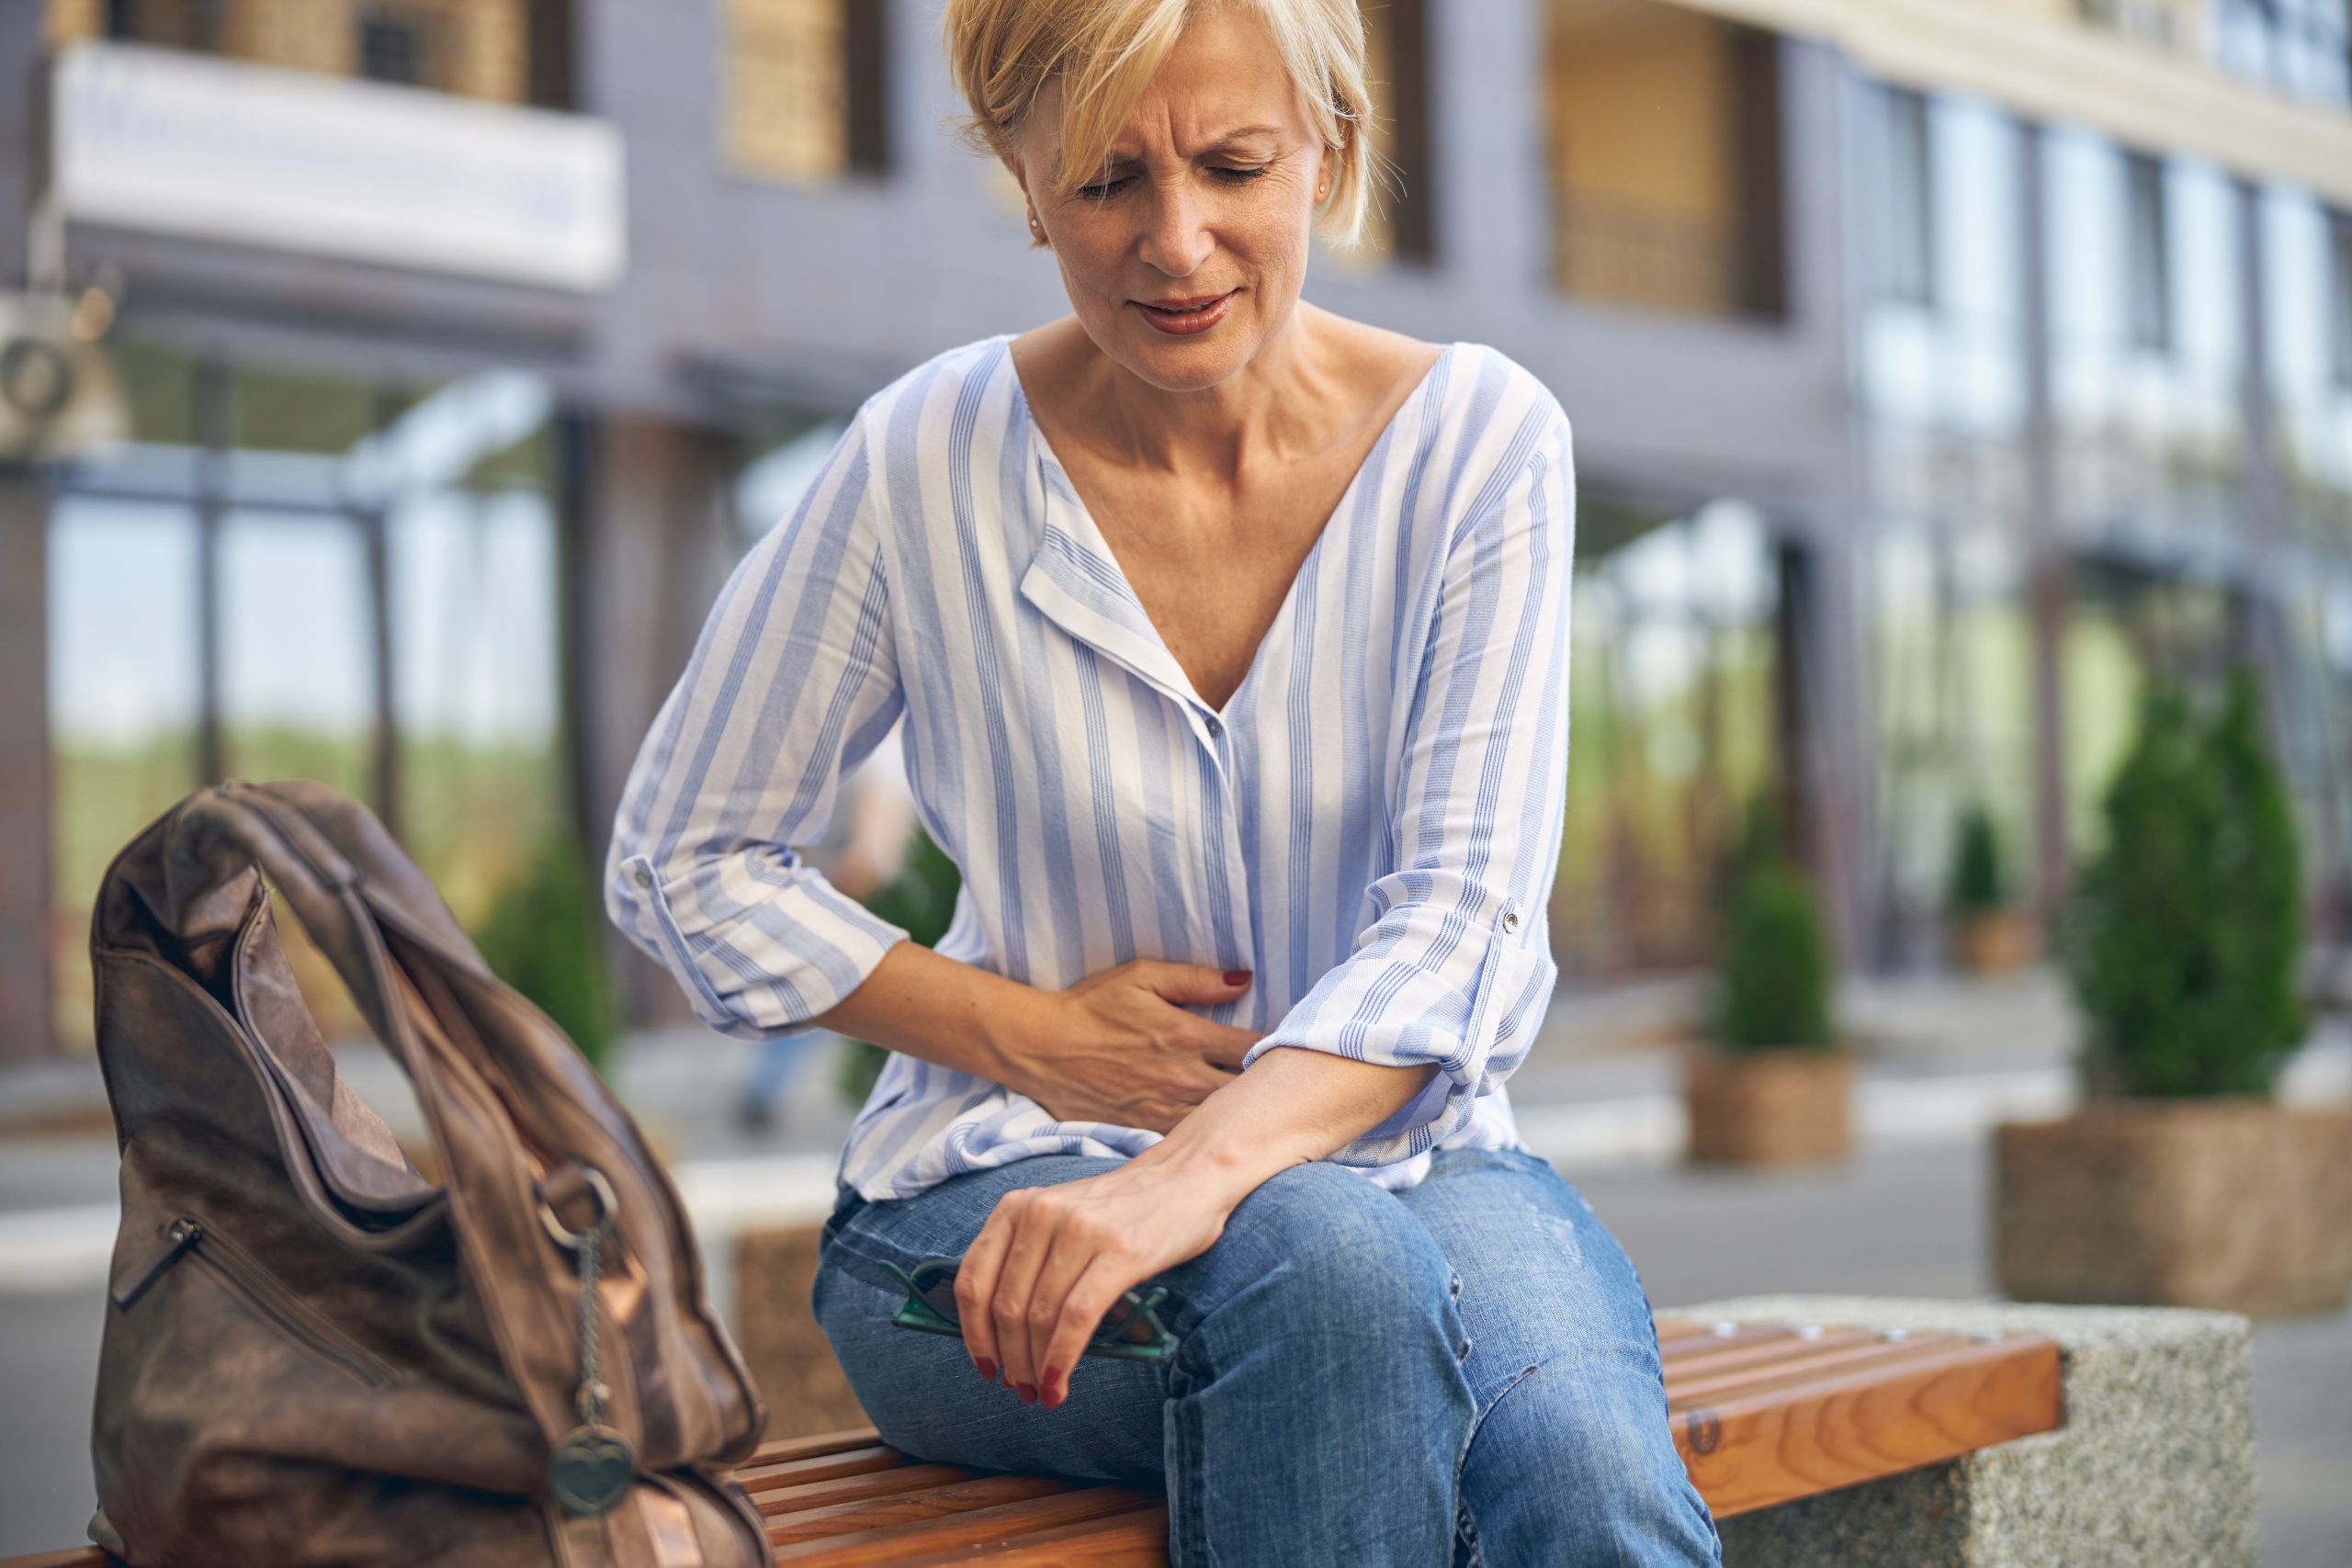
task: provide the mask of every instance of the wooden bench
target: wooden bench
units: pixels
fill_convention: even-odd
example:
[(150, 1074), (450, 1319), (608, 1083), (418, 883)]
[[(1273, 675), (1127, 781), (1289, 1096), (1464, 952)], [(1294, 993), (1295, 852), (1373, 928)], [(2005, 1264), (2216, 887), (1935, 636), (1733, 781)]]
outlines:
[[(1668, 1317), (1657, 1322), (1675, 1441), (1694, 1482), (1719, 1519), (1927, 1465), (2063, 1425), (2061, 1353), (2057, 1340), (2036, 1332), (1978, 1336), (1777, 1324), (1714, 1324)], [(778, 1562), (851, 1568), (946, 1563), (1142, 1565), (1164, 1563), (1168, 1515), (1160, 1492), (919, 1462), (881, 1443), (871, 1427), (768, 1444), (737, 1473), (768, 1521)], [(110, 1568), (111, 1559), (93, 1547), (0, 1562), (0, 1568)]]

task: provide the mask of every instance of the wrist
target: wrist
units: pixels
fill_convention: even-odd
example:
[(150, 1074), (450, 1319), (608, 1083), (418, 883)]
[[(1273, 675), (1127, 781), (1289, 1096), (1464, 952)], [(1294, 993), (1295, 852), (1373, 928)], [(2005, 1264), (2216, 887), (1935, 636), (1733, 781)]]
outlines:
[(997, 977), (997, 992), (978, 1012), (979, 1049), (987, 1065), (984, 1075), (1021, 1094), (1030, 1092), (1033, 1064), (1048, 1054), (1062, 1027), (1063, 996), (1007, 978)]
[(1156, 1144), (1133, 1159), (1135, 1164), (1168, 1166), (1205, 1190), (1218, 1193), (1228, 1211), (1259, 1186), (1281, 1171), (1319, 1156), (1238, 1113), (1243, 1107), (1221, 1091), (1212, 1095)]

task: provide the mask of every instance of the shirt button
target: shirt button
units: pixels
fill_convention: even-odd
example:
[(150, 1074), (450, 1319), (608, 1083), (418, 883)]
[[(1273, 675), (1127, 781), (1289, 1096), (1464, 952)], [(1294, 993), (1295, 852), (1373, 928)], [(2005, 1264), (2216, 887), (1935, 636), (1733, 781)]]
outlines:
[(634, 869), (633, 879), (639, 888), (650, 888), (653, 884), (653, 877), (649, 868), (642, 866)]
[(1220, 720), (1213, 715), (1206, 718), (1206, 728), (1210, 735), (1214, 738), (1221, 735), (1222, 729)]
[(1516, 910), (1505, 911), (1501, 920), (1502, 929), (1508, 933), (1516, 932), (1520, 925), (1520, 916)]

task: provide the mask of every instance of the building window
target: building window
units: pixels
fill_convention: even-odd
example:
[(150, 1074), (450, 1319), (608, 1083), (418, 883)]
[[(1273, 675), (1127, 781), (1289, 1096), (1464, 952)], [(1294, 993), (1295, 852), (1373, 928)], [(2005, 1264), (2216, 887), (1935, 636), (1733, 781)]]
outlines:
[(1434, 260), (1433, 210), (1429, 190), (1431, 164), (1428, 100), (1427, 6), (1424, 0), (1367, 0), (1363, 10), (1366, 29), (1368, 78), (1374, 113), (1368, 138), (1379, 170), (1365, 232), (1366, 248), (1375, 254), (1425, 263)]
[(2077, 10), (2086, 19), (2142, 40), (2165, 48), (2179, 47), (2189, 21), (2179, 0), (2078, 0)]
[(2130, 342), (2136, 346), (2162, 353), (2170, 347), (2171, 288), (2165, 173), (2162, 163), (2143, 153), (2125, 154), (2125, 250), (2127, 321)]
[(1934, 195), (1932, 148), (1928, 101), (1922, 94), (1906, 88), (1886, 87), (1880, 90), (1881, 158), (1878, 198), (1882, 290), (1889, 299), (1931, 308), (1936, 299)]
[(2352, 4), (2345, 0), (2216, 0), (2211, 24), (2215, 53), (2225, 71), (2286, 94), (2340, 104), (2352, 97)]
[(47, 0), (47, 44), (54, 51), (83, 39), (104, 38), (205, 52), (267, 66), (390, 82), (489, 101), (569, 107), (571, 0)]
[(2352, 389), (2352, 213), (2331, 212), (2328, 224), (2329, 328), (2335, 379), (2340, 386)]
[(1545, 107), (1553, 226), (1554, 285), (1568, 295), (1599, 302), (1694, 314), (1778, 318), (1784, 309), (1778, 39), (1772, 35), (1677, 6), (1644, 0), (1549, 0)]
[(358, 74), (368, 79), (407, 85), (423, 85), (427, 80), (423, 18), (410, 13), (381, 11), (362, 15), (358, 26)]
[(792, 179), (824, 179), (854, 173), (883, 174), (888, 167), (886, 51), (888, 7), (883, 0), (726, 0), (722, 35), (722, 143), (729, 160), (744, 172)]

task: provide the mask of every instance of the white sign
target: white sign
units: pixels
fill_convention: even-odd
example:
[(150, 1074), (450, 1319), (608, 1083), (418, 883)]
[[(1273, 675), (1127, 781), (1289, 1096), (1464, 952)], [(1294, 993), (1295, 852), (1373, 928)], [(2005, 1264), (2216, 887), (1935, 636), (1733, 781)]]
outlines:
[(60, 54), (53, 66), (53, 189), (65, 217), (312, 254), (594, 292), (612, 285), (625, 267), (622, 145), (615, 127), (594, 118), (502, 105), (400, 85), (258, 65), (197, 53), (114, 41), (80, 40)]

